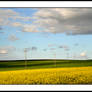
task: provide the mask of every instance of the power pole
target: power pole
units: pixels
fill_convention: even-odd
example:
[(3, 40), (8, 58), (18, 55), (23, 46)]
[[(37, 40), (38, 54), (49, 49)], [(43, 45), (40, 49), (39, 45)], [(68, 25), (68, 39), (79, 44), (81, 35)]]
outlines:
[(27, 49), (25, 47), (24, 51), (25, 61), (25, 70), (27, 67)]
[[(56, 52), (55, 53), (53, 52), (52, 55), (54, 55), (55, 58), (55, 60), (54, 60), (54, 64), (56, 68)], [(53, 51), (55, 48), (49, 49)], [(48, 45), (48, 47), (53, 47)], [(53, 53), (54, 53), (54, 54)]]
[(69, 53), (67, 51), (66, 55), (67, 53), (67, 57), (66, 57), (68, 61), (69, 57)]
[(55, 68), (56, 66), (56, 51), (54, 55), (55, 55)]

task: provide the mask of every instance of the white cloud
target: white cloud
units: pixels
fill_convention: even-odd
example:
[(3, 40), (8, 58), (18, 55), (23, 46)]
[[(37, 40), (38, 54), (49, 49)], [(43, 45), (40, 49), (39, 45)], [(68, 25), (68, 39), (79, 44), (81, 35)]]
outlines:
[(12, 25), (10, 26), (17, 27), (21, 27), (23, 25), (19, 22), (15, 22), (10, 24)]
[(20, 39), (16, 37), (17, 36), (13, 34), (11, 35), (7, 38), (11, 41), (15, 41)]
[(83, 59), (88, 59), (89, 58), (86, 52), (82, 52), (81, 54), (80, 52), (80, 58)]
[(13, 59), (17, 59), (19, 57), (17, 56), (16, 58), (15, 50), (16, 52), (16, 48), (13, 46), (0, 46), (0, 60), (4, 60)]
[(81, 55), (79, 56), (85, 57), (87, 55), (85, 54), (87, 53), (83, 52), (79, 54)]
[[(11, 9), (0, 9), (0, 17), (1, 17), (9, 17), (14, 16), (19, 14), (17, 13)], [(8, 16), (6, 16), (6, 15), (7, 15)]]
[(22, 32), (39, 32), (37, 29), (37, 27), (33, 25), (31, 25), (27, 24), (22, 27)]
[(0, 54), (7, 54), (9, 52), (7, 50), (3, 49), (1, 49), (0, 52)]
[(17, 13), (10, 9), (0, 9), (0, 24), (1, 26), (5, 25), (9, 25), (10, 21), (9, 19), (12, 19), (13, 17), (18, 16), (18, 13)]
[(25, 17), (20, 15), (18, 16), (13, 17), (14, 20), (19, 20), (26, 21), (30, 21), (31, 19), (31, 17)]
[[(21, 22), (17, 22), (16, 21), (17, 19), (17, 21), (21, 20), (22, 21), (30, 21), (31, 19), (31, 17), (30, 16), (26, 17), (28, 16), (23, 16), (18, 12), (15, 11), (11, 9), (0, 9), (0, 26), (5, 26), (6, 25), (10, 26), (19, 27), (20, 26), (21, 28)], [(16, 22), (12, 22), (14, 21)]]
[(16, 50), (16, 48), (12, 46), (2, 46), (4, 47), (0, 47), (0, 54), (7, 54), (15, 50)]

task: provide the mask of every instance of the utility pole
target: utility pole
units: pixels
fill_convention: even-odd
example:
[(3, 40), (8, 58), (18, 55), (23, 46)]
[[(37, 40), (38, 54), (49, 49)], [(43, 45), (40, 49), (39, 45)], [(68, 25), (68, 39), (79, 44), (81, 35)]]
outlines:
[(56, 66), (56, 51), (54, 55), (55, 55), (55, 68)]
[(25, 70), (27, 67), (27, 49), (25, 47), (24, 51), (25, 61)]
[(67, 53), (67, 57), (65, 58), (69, 59), (69, 53), (67, 51), (66, 55)]
[[(52, 54), (54, 53), (51, 54), (54, 55), (55, 59), (54, 61), (53, 59), (55, 67), (56, 67), (56, 53)], [(52, 50), (52, 53), (55, 48), (51, 48), (50, 51), (51, 49), (50, 53)], [(48, 45), (48, 47), (54, 47), (49, 45)]]

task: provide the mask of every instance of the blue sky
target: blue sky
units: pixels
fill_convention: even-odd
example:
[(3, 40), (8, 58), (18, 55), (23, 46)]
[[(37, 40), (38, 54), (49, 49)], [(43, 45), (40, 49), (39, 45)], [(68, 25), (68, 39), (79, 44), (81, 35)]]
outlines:
[[(27, 55), (28, 59), (49, 59), (55, 58), (55, 55), (54, 55), (56, 52), (56, 58), (59, 59), (85, 59), (92, 58), (92, 42), (91, 44), (92, 36), (92, 32), (91, 27), (92, 23), (91, 21), (92, 13), (92, 9), (86, 8), (42, 8), (0, 8), (0, 52), (0, 60), (17, 59), (24, 59), (24, 48), (29, 48), (27, 51)], [(34, 47), (36, 49), (31, 49)]]

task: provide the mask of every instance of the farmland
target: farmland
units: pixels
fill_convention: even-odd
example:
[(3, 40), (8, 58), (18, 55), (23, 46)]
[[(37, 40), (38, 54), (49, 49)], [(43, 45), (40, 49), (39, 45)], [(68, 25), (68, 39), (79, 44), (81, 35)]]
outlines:
[[(27, 69), (34, 69), (49, 68), (57, 68), (72, 67), (81, 67), (92, 66), (92, 60), (55, 60), (57, 61), (53, 60), (27, 60), (26, 63), (27, 61), (26, 68)], [(23, 60), (18, 60), (14, 61), (15, 60), (11, 61), (0, 61), (0, 71), (16, 70), (21, 70), (25, 69), (25, 61)], [(56, 66), (55, 64), (56, 61)]]
[[(92, 60), (55, 60), (57, 61), (53, 60), (27, 60), (25, 64), (25, 61), (23, 60), (17, 60), (19, 61), (15, 60), (17, 61), (0, 61), (0, 84), (92, 84)], [(24, 65), (26, 64), (26, 66)]]
[(3, 75), (1, 76), (0, 77), (0, 84), (92, 84), (92, 67), (80, 67), (82, 68), (78, 67), (77, 68), (75, 67), (71, 68), (59, 68), (55, 69), (57, 68), (46, 69), (42, 69), (28, 70), (22, 70), (16, 71), (18, 70), (12, 71), (10, 71), (0, 72), (0, 75)]

